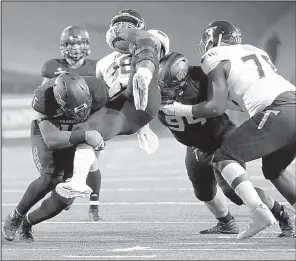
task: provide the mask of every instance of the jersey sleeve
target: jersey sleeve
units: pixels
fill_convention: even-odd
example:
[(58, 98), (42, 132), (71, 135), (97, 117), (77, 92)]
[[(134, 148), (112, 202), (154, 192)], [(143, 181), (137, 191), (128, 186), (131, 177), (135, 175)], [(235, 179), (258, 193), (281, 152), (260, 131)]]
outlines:
[(43, 65), (41, 69), (41, 76), (47, 78), (52, 79), (50, 78), (55, 78), (56, 76), (54, 72), (55, 72), (55, 66), (54, 68), (55, 62), (55, 60), (53, 59), (46, 61)]
[(108, 93), (108, 88), (106, 83), (102, 80), (98, 78), (94, 77), (89, 77), (85, 79), (89, 87), (91, 95), (92, 95), (92, 109), (91, 113), (95, 112), (101, 109), (107, 102), (109, 98)]
[(201, 65), (203, 72), (207, 75), (218, 66), (220, 62), (224, 61), (229, 59), (229, 50), (222, 47), (216, 47), (208, 50), (204, 55), (201, 60)]
[(58, 105), (54, 97), (53, 91), (53, 87), (52, 89), (54, 79), (51, 79), (51, 80), (40, 86), (35, 89), (33, 93), (32, 108), (36, 111), (47, 116), (52, 117), (58, 108)]

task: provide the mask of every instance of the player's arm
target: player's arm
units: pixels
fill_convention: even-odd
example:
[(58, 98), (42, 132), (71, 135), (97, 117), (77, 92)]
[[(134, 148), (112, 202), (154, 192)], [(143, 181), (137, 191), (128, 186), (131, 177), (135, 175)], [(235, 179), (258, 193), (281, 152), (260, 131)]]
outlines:
[(203, 102), (192, 106), (192, 116), (198, 118), (202, 118), (219, 116), (225, 112), (227, 108), (228, 92), (226, 80), (227, 80), (227, 72), (225, 68), (227, 61), (223, 61), (211, 71), (208, 75), (208, 102)]
[[(70, 142), (72, 132), (68, 131), (63, 131), (59, 130), (59, 125), (52, 120), (46, 119), (48, 118), (44, 115), (40, 113), (38, 113), (38, 118), (37, 120), (40, 131), (44, 141), (46, 145), (49, 149), (58, 149), (67, 148), (75, 145)], [(83, 137), (81, 140), (83, 141)]]
[(113, 27), (110, 38), (111, 39), (119, 38), (123, 39), (129, 43), (129, 51), (134, 54), (136, 65), (136, 69), (138, 72), (140, 68), (146, 68), (153, 76), (156, 66), (157, 60), (156, 56), (157, 52), (157, 39), (151, 34), (144, 30), (132, 28), (125, 28)]
[(185, 116), (189, 116), (197, 118), (202, 118), (215, 117), (220, 115), (224, 113), (227, 108), (228, 92), (226, 82), (227, 69), (225, 69), (225, 62), (222, 62), (212, 70), (208, 75), (208, 93), (209, 97), (208, 100), (194, 105), (186, 105), (176, 102), (172, 104), (163, 106), (162, 110), (166, 113), (170, 115)]

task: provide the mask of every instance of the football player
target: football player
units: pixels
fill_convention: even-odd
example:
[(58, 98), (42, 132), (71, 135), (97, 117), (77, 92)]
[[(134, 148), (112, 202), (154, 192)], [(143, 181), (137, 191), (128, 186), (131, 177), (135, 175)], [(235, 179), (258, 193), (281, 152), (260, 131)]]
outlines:
[[(103, 81), (94, 77), (87, 77), (84, 79), (77, 74), (68, 73), (64, 73), (55, 78), (48, 81), (35, 90), (32, 105), (33, 109), (39, 113), (37, 119), (32, 121), (31, 132), (32, 155), (36, 167), (40, 173), (40, 177), (32, 182), (28, 187), (17, 207), (6, 217), (3, 227), (3, 234), (4, 238), (10, 241), (14, 240), (17, 229), (20, 227), (20, 239), (29, 242), (34, 241), (32, 234), (32, 226), (57, 215), (68, 206), (72, 204), (74, 200), (66, 200), (58, 195), (54, 189), (58, 183), (71, 177), (73, 172), (73, 164), (75, 149), (76, 145), (82, 142), (89, 144), (94, 148), (103, 146), (100, 142), (100, 134), (96, 131), (89, 131), (71, 132), (72, 128), (77, 124), (86, 120), (94, 111), (98, 110), (107, 102), (108, 96), (108, 92), (107, 87)], [(51, 196), (43, 201), (40, 207), (27, 215), (28, 211), (50, 191), (52, 191)], [(92, 165), (89, 171), (91, 175), (98, 170), (98, 159), (95, 157)]]
[[(60, 74), (66, 72), (70, 72), (78, 74), (83, 77), (88, 76), (96, 76), (96, 62), (98, 61), (86, 58), (90, 55), (90, 37), (88, 32), (82, 27), (76, 25), (72, 25), (65, 28), (62, 32), (60, 38), (60, 47), (62, 58), (60, 59), (51, 59), (45, 62), (42, 68), (41, 74), (43, 78), (43, 84), (50, 79), (55, 78)], [(101, 184), (101, 173), (99, 169), (94, 174), (87, 176), (88, 183), (92, 189), (92, 192), (90, 196), (89, 217), (90, 221), (97, 221), (101, 220), (99, 213), (99, 199)], [(97, 152), (95, 156), (99, 157), (99, 152)]]
[(170, 105), (166, 112), (176, 115), (191, 116), (198, 118), (211, 117), (223, 114), (227, 107), (227, 103), (232, 102), (240, 109), (248, 112), (250, 118), (237, 128), (222, 142), (222, 146), (215, 152), (214, 161), (215, 167), (227, 182), (235, 191), (243, 201), (253, 212), (253, 220), (245, 231), (239, 234), (238, 238), (242, 239), (250, 237), (261, 231), (275, 222), (273, 215), (265, 204), (261, 200), (249, 179), (246, 170), (242, 167), (242, 163), (262, 158), (262, 170), (265, 175), (294, 208), (296, 200), (295, 179), (286, 169), (296, 157), (296, 91), (295, 86), (278, 74), (267, 53), (262, 50), (251, 45), (241, 45), (241, 31), (237, 26), (227, 21), (217, 21), (212, 23), (205, 29), (202, 40), (202, 44), (205, 48), (206, 53), (202, 56), (202, 69), (208, 76), (210, 84), (209, 101), (194, 105), (186, 105), (176, 102)]
[[(112, 97), (122, 90), (126, 88), (129, 80), (131, 69), (131, 63), (132, 55), (123, 53), (116, 51), (114, 51), (98, 61), (96, 68), (96, 76), (101, 79), (105, 81), (109, 88), (109, 96)], [(138, 130), (137, 135), (139, 143), (139, 146), (149, 154), (152, 153), (158, 149), (158, 137), (150, 128), (148, 124)], [(167, 35), (163, 32), (159, 30), (152, 29), (147, 31), (155, 36), (161, 43), (161, 47), (160, 58), (169, 52), (169, 47), (170, 41)]]
[[(222, 142), (236, 127), (230, 120), (226, 113), (216, 117), (210, 118), (195, 118), (191, 116), (182, 116), (168, 115), (159, 109), (158, 118), (161, 123), (168, 127), (171, 132), (176, 139), (187, 147), (185, 159), (186, 170), (193, 187), (196, 198), (204, 202), (207, 207), (211, 211), (218, 221), (217, 225), (212, 228), (201, 231), (200, 234), (237, 234), (239, 231), (234, 218), (229, 212), (224, 194), (233, 202), (238, 205), (242, 205), (243, 201), (238, 197), (230, 186), (218, 175), (215, 176), (213, 166), (211, 160), (215, 151), (220, 147)], [(175, 52), (171, 52), (160, 59), (158, 84), (161, 90), (162, 104), (170, 103), (176, 101), (186, 104), (195, 104), (207, 100), (207, 91), (208, 81), (200, 66), (190, 66), (187, 59), (182, 54)], [(294, 227), (285, 207), (274, 200), (261, 189), (257, 188), (256, 189), (262, 200), (269, 208), (277, 220), (282, 231), (279, 237), (289, 237), (293, 236)], [(222, 189), (223, 193), (216, 187), (217, 181)]]
[[(125, 54), (132, 54), (131, 59), (124, 59), (120, 65), (120, 68), (114, 72), (113, 80), (109, 81), (108, 85), (118, 84), (117, 79), (117, 75), (123, 74), (126, 70), (130, 70), (126, 87), (120, 92), (113, 96), (111, 100), (100, 111), (95, 113), (84, 123), (79, 125), (74, 131), (78, 130), (97, 130), (102, 136), (102, 140), (107, 141), (118, 135), (128, 135), (133, 134), (146, 125), (156, 117), (160, 104), (160, 92), (157, 85), (158, 67), (159, 58), (162, 51), (162, 46), (160, 41), (152, 34), (145, 30), (145, 24), (143, 19), (135, 10), (123, 10), (116, 15), (111, 21), (110, 29), (106, 32), (106, 39), (109, 46), (120, 53)], [(82, 182), (85, 178), (91, 163), (86, 164), (85, 158), (92, 158), (94, 151), (92, 147), (84, 145), (84, 148), (77, 147), (75, 155), (73, 176), (70, 182), (62, 183), (56, 187), (57, 193), (66, 198), (70, 198), (77, 194), (77, 191), (81, 191), (81, 196), (83, 196), (86, 188), (85, 182)], [(124, 67), (126, 61), (129, 65)]]

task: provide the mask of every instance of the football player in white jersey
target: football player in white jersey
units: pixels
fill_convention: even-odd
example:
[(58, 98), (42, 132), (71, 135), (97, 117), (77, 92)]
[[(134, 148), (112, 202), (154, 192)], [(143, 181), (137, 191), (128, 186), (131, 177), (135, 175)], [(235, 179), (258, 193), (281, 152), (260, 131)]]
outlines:
[[(113, 52), (104, 57), (97, 62), (96, 71), (96, 76), (101, 79), (104, 80), (109, 87), (109, 94), (110, 98), (117, 94), (121, 91), (126, 88), (130, 77), (131, 68), (131, 64), (132, 54), (127, 54), (121, 53), (117, 51), (113, 51)], [(150, 154), (157, 150), (159, 145), (157, 135), (150, 129), (149, 123), (137, 131), (137, 135), (139, 143), (140, 148), (144, 150), (149, 154)], [(169, 51), (170, 40), (166, 34), (159, 30), (151, 29), (147, 31), (155, 36), (159, 41), (161, 45), (160, 54), (159, 52), (160, 57), (166, 55)]]
[(253, 212), (253, 221), (246, 230), (239, 234), (237, 238), (244, 239), (254, 235), (276, 222), (269, 209), (263, 204), (250, 181), (246, 171), (241, 165), (242, 162), (248, 162), (262, 157), (262, 169), (265, 177), (271, 181), (278, 190), (295, 209), (296, 194), (295, 187), (296, 183), (295, 177), (285, 170), (295, 158), (296, 154), (296, 91), (295, 86), (278, 74), (267, 53), (260, 49), (250, 45), (241, 45), (241, 31), (237, 26), (227, 21), (217, 21), (212, 23), (205, 29), (201, 43), (205, 51), (201, 61), (203, 70), (210, 80), (208, 98), (208, 102), (192, 105), (185, 105), (176, 102), (163, 108), (166, 113), (182, 116), (193, 116), (198, 118), (207, 117), (213, 117), (221, 114), (230, 108), (230, 101), (234, 104), (233, 108), (248, 112), (250, 119), (246, 121), (236, 129), (224, 140), (220, 149), (214, 154), (214, 166)]

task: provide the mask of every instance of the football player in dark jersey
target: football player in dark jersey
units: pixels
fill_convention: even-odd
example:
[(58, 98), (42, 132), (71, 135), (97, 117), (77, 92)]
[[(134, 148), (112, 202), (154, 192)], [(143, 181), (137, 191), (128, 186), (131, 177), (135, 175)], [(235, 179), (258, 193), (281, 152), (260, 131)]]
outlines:
[[(55, 78), (60, 74), (67, 72), (75, 73), (81, 76), (96, 76), (96, 66), (97, 60), (87, 59), (90, 54), (90, 37), (88, 32), (82, 27), (76, 25), (72, 25), (65, 28), (62, 32), (60, 38), (60, 47), (62, 58), (52, 59), (46, 61), (42, 67), (41, 74), (43, 78), (43, 84), (50, 79)], [(99, 199), (101, 184), (101, 173), (99, 169), (95, 173), (87, 178), (92, 191), (90, 196), (89, 217), (90, 221), (97, 221), (101, 220), (99, 213)], [(97, 152), (95, 156), (99, 157), (99, 152)]]
[[(187, 173), (194, 189), (195, 196), (205, 204), (218, 220), (218, 224), (212, 228), (200, 232), (203, 233), (238, 233), (238, 228), (235, 223), (234, 219), (228, 210), (226, 198), (217, 188), (217, 181), (226, 196), (237, 205), (242, 205), (243, 201), (238, 197), (234, 191), (222, 177), (223, 176), (214, 174), (213, 166), (211, 161), (215, 151), (220, 148), (222, 141), (236, 128), (225, 113), (220, 116), (209, 118), (196, 118), (187, 116), (185, 117), (165, 114), (161, 109), (157, 115), (161, 123), (168, 127), (171, 132), (176, 139), (187, 147), (185, 162)], [(181, 53), (172, 52), (161, 58), (159, 68), (159, 75), (158, 82), (161, 89), (162, 103), (164, 104), (176, 101), (189, 105), (207, 101), (207, 90), (208, 82), (207, 77), (199, 66), (189, 66), (188, 61)], [(266, 194), (262, 189), (256, 188), (256, 189), (262, 200), (270, 209), (277, 220), (282, 231), (279, 237), (288, 237), (293, 236), (293, 225), (285, 207)]]
[[(118, 135), (128, 135), (136, 133), (139, 129), (149, 123), (152, 119), (156, 117), (160, 104), (160, 92), (157, 83), (159, 57), (162, 51), (161, 44), (156, 37), (144, 30), (146, 26), (143, 19), (135, 10), (123, 10), (112, 19), (110, 27), (106, 35), (106, 39), (109, 46), (116, 51), (123, 53), (129, 53), (133, 56), (130, 62), (130, 73), (128, 82), (125, 89), (116, 95), (99, 111), (95, 113), (84, 123), (77, 126), (76, 130), (96, 130), (101, 133), (103, 140), (107, 141)], [(81, 191), (81, 195), (84, 195), (81, 185), (81, 177), (86, 178), (88, 166), (84, 160), (94, 153), (93, 148), (89, 146), (87, 149), (85, 144), (83, 150), (78, 146), (75, 155), (73, 176), (70, 182), (63, 183), (59, 184), (56, 188), (57, 193), (67, 198), (77, 195), (77, 191)], [(75, 171), (76, 165), (79, 170)]]
[[(35, 90), (32, 105), (33, 109), (38, 113), (37, 119), (32, 121), (31, 136), (32, 151), (34, 163), (40, 174), (40, 177), (32, 182), (28, 187), (17, 207), (6, 217), (3, 227), (3, 237), (9, 241), (14, 240), (17, 229), (20, 227), (20, 238), (25, 241), (33, 241), (32, 230), (32, 226), (57, 215), (68, 206), (73, 203), (73, 200), (66, 200), (58, 195), (54, 189), (57, 184), (71, 177), (73, 172), (73, 162), (76, 145), (83, 142), (95, 148), (103, 146), (100, 142), (101, 135), (96, 131), (83, 131), (72, 133), (72, 127), (84, 121), (95, 111), (100, 109), (108, 101), (108, 89), (104, 82), (95, 77), (85, 77), (85, 79), (76, 74), (64, 73), (56, 78), (50, 80), (39, 87)], [(43, 201), (40, 207), (28, 214), (28, 211), (50, 191), (52, 191), (51, 196)], [(98, 159), (95, 157), (92, 165), (89, 170), (89, 175), (93, 175), (98, 169)]]

